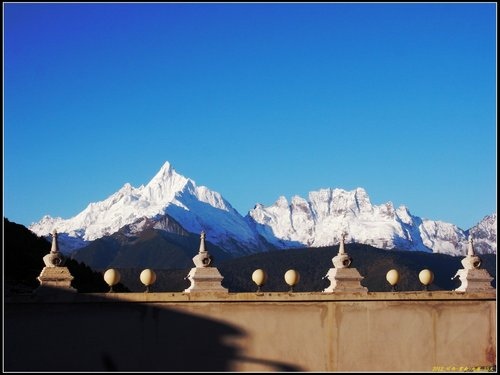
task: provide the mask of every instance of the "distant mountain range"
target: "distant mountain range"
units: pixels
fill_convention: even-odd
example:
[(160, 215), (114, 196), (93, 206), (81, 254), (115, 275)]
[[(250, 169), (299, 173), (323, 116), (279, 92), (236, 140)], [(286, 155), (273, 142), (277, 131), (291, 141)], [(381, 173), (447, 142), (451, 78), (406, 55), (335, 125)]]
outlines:
[(186, 250), (186, 260), (197, 247), (185, 247), (197, 238), (202, 230), (206, 231), (207, 239), (222, 258), (229, 258), (277, 249), (332, 246), (338, 243), (342, 232), (347, 232), (346, 243), (365, 244), (383, 249), (394, 249), (440, 253), (452, 255), (465, 255), (468, 234), (473, 234), (477, 253), (496, 253), (496, 212), (488, 216), (472, 228), (464, 231), (453, 224), (414, 217), (405, 206), (394, 208), (391, 202), (380, 205), (372, 205), (365, 190), (360, 188), (351, 191), (335, 188), (310, 192), (307, 200), (296, 195), (289, 203), (285, 197), (280, 197), (273, 205), (266, 207), (258, 203), (244, 218), (220, 194), (202, 186), (197, 186), (194, 181), (178, 174), (167, 161), (149, 183), (136, 188), (127, 183), (118, 191), (102, 201), (90, 204), (82, 212), (70, 219), (54, 218), (45, 215), (40, 221), (29, 226), (30, 230), (40, 236), (49, 236), (53, 229), (57, 229), (61, 251), (75, 256), (84, 249), (86, 254), (92, 251), (108, 252), (108, 259), (114, 258), (121, 250), (122, 246), (130, 246), (148, 233), (162, 232), (165, 241), (175, 241)]

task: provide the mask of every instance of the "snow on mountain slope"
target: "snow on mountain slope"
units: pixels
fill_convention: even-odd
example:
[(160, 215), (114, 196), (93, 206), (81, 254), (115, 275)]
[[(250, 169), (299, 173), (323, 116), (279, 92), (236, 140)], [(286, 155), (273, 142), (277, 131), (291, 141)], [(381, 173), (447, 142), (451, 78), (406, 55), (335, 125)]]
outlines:
[(466, 251), (467, 237), (463, 231), (462, 231), (456, 226), (452, 224), (439, 221), (423, 220), (419, 227), (424, 245), (432, 249), (436, 252), (454, 255), (465, 255)]
[(497, 246), (497, 215), (496, 213), (486, 216), (474, 227), (467, 231), (467, 237), (469, 233), (473, 235), (474, 241), (474, 248), (477, 253), (492, 253), (496, 254)]
[[(87, 208), (74, 217), (66, 220), (44, 216), (40, 222), (32, 224), (29, 229), (39, 235), (47, 235), (55, 228), (61, 233), (66, 233), (71, 237), (82, 241), (90, 241), (114, 233), (124, 226), (135, 222), (142, 217), (151, 218), (159, 218), (165, 214), (169, 214), (187, 230), (196, 234), (203, 230), (207, 231), (207, 240), (220, 245), (230, 242), (236, 238), (240, 241), (243, 247), (254, 246), (258, 245), (255, 235), (242, 216), (218, 193), (214, 192), (203, 186), (196, 186), (195, 182), (175, 172), (167, 161), (147, 185), (136, 188), (127, 183), (119, 190), (103, 201), (89, 204)], [(65, 249), (65, 241), (60, 248)]]
[[(295, 241), (313, 247), (326, 246), (338, 243), (342, 231), (347, 233), (346, 241), (363, 243), (382, 248), (392, 248), (409, 242), (403, 247), (413, 250), (431, 251), (424, 246), (409, 246), (414, 239), (404, 220), (411, 221), (411, 217), (405, 208), (401, 208), (395, 211), (391, 203), (379, 206), (372, 206), (365, 189), (359, 188), (352, 191), (346, 191), (342, 189), (323, 189), (309, 193), (309, 201), (295, 195), (289, 204), (285, 197), (281, 197), (272, 205), (268, 207), (257, 205), (248, 215), (262, 226), (257, 226), (259, 233), (269, 241), (276, 243), (274, 237), (288, 241)], [(404, 213), (403, 219), (399, 218), (398, 212)]]
[(127, 183), (115, 193), (101, 202), (91, 203), (80, 213), (74, 217), (66, 220), (46, 216), (38, 223), (33, 224), (28, 228), (39, 235), (44, 235), (51, 232), (52, 228), (56, 227), (59, 232), (67, 233), (71, 236), (78, 237), (88, 241), (113, 233), (125, 225), (133, 222), (140, 217), (151, 217), (163, 213), (165, 206), (173, 201), (176, 193), (186, 185), (188, 179), (175, 173), (167, 162), (146, 186), (135, 188)]
[(360, 187), (352, 191), (340, 189), (323, 189), (309, 193), (308, 200), (294, 195), (290, 203), (282, 196), (272, 205), (268, 207), (258, 204), (248, 215), (257, 223), (256, 230), (268, 241), (276, 245), (283, 241), (288, 244), (295, 242), (313, 247), (333, 245), (339, 242), (340, 233), (347, 232), (346, 241), (367, 244), (375, 247), (389, 249), (393, 248), (459, 255), (465, 254), (467, 239), (466, 233), (453, 224), (429, 220), (424, 220), (411, 214), (404, 205), (395, 210), (391, 202), (377, 206), (372, 204), (365, 190)]
[[(202, 186), (197, 186), (194, 181), (178, 174), (167, 161), (148, 184), (135, 188), (128, 183), (105, 200), (91, 204), (79, 214), (67, 220), (45, 216), (37, 223), (33, 224), (28, 228), (40, 236), (47, 236), (55, 228), (60, 234), (60, 250), (67, 252), (83, 247), (90, 241), (116, 232), (127, 224), (139, 232), (145, 223), (144, 218), (159, 222), (168, 215), (188, 232), (199, 233), (203, 230), (207, 233), (207, 240), (230, 252), (242, 255), (266, 250), (273, 246), (279, 249), (295, 247), (318, 247), (338, 244), (342, 231), (347, 233), (346, 241), (367, 244), (378, 248), (433, 252), (457, 255), (465, 255), (468, 233), (452, 224), (424, 219), (412, 215), (404, 205), (395, 209), (391, 202), (373, 206), (366, 191), (360, 188), (350, 191), (339, 189), (322, 189), (310, 192), (307, 200), (298, 196), (293, 196), (290, 202), (283, 196), (268, 208), (259, 203), (243, 218), (220, 194)], [(487, 217), (471, 230), (475, 238), (475, 247), (479, 253), (496, 253), (496, 213)]]

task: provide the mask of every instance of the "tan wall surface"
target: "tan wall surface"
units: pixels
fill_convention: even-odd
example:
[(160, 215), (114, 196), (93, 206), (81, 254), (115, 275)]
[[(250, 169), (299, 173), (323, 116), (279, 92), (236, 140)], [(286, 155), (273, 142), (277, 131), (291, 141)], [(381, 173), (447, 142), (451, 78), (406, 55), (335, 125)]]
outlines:
[(52, 295), (15, 296), (4, 301), (4, 371), (317, 371), (432, 371), (437, 369), (496, 366), (496, 292), (468, 294), (453, 292), (422, 292), (350, 294), (298, 293), (269, 293), (258, 295), (253, 293), (193, 295), (182, 293), (130, 293), (84, 294), (60, 292)]

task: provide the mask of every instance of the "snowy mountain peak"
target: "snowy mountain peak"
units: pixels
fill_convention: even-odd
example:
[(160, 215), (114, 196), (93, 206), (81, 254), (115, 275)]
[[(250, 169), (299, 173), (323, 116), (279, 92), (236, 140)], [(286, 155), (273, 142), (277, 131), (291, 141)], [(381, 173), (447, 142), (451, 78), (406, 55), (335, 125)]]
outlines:
[(497, 214), (493, 212), (493, 214), (486, 216), (474, 227), (467, 231), (467, 235), (468, 234), (472, 235), (474, 242), (474, 248), (476, 251), (476, 253), (496, 253), (497, 229)]
[(293, 206), (307, 206), (308, 204), (307, 200), (297, 195), (296, 195), (292, 197), (291, 204)]
[(176, 200), (176, 196), (181, 192), (190, 180), (175, 172), (170, 163), (166, 161), (159, 171), (146, 185), (142, 185), (138, 188), (133, 187), (130, 183), (126, 183), (117, 191), (102, 201), (91, 203), (81, 212), (72, 218), (65, 220), (60, 218), (54, 219), (47, 215), (39, 222), (31, 225), (30, 229), (39, 235), (48, 235), (56, 225), (59, 232), (77, 236), (86, 241), (95, 239), (116, 232), (123, 226), (134, 222), (141, 217), (151, 217), (164, 213), (165, 208), (172, 204), (180, 204)]
[(59, 222), (61, 222), (63, 219), (59, 217), (54, 218), (49, 215), (44, 215), (40, 221), (36, 223), (32, 223), (30, 227), (31, 230), (36, 233), (43, 231), (45, 236), (52, 232), (52, 230), (56, 228)]
[(161, 168), (160, 167), (159, 173), (161, 173), (163, 171), (167, 173), (169, 173), (174, 169), (169, 161), (165, 161), (165, 162)]
[(173, 174), (177, 174), (170, 163), (166, 161), (151, 181), (165, 181), (169, 179)]
[(146, 198), (152, 202), (156, 202), (159, 204), (164, 204), (172, 201), (177, 193), (183, 190), (190, 181), (192, 186), (194, 183), (187, 178), (177, 173), (172, 167), (169, 162), (166, 162), (155, 176), (141, 189)]
[[(347, 230), (349, 241), (386, 249), (400, 249), (438, 252), (456, 255), (464, 255), (467, 244), (467, 233), (452, 224), (423, 219), (413, 215), (404, 205), (395, 209), (392, 202), (373, 206), (365, 189), (359, 187), (350, 191), (338, 188), (328, 188), (310, 192), (307, 200), (295, 194), (289, 202), (284, 196), (280, 196), (275, 203), (268, 207), (258, 204), (243, 218), (220, 194), (204, 186), (197, 186), (194, 181), (176, 172), (168, 160), (147, 184), (136, 188), (127, 182), (117, 191), (102, 201), (91, 203), (81, 212), (70, 219), (54, 218), (46, 215), (37, 223), (33, 223), (29, 228), (39, 236), (48, 236), (55, 228), (59, 234), (61, 251), (81, 248), (90, 241), (116, 232), (125, 226), (131, 225), (138, 230), (143, 227), (140, 223), (148, 222), (151, 227), (163, 228), (159, 223), (168, 215), (186, 231), (192, 233), (206, 232), (208, 241), (219, 246), (229, 252), (242, 254), (256, 252), (271, 248), (312, 247), (335, 245), (340, 234)], [(481, 253), (489, 252), (496, 253), (496, 213), (484, 218), (482, 222), (470, 230), (474, 237), (476, 249)]]
[(281, 207), (288, 207), (288, 201), (286, 197), (284, 196), (280, 196), (274, 204), (274, 206)]
[(373, 208), (370, 201), (368, 195), (364, 189), (359, 187), (351, 191), (347, 191), (343, 189), (335, 188), (331, 193), (331, 202), (335, 212), (340, 212), (347, 211), (352, 214), (356, 215), (362, 212), (371, 212)]
[[(372, 205), (366, 191), (362, 188), (357, 188), (351, 191), (335, 188), (309, 192), (309, 201), (294, 195), (290, 204), (281, 196), (275, 204), (268, 207), (258, 204), (248, 215), (258, 224), (256, 228), (261, 236), (271, 243), (276, 244), (285, 241), (285, 245), (296, 244), (311, 246), (329, 246), (335, 244), (337, 234), (347, 230), (350, 242), (362, 243), (389, 250), (393, 248), (460, 255), (464, 253), (466, 242), (466, 236), (459, 228), (452, 224), (422, 219), (411, 214), (407, 207), (401, 206), (396, 209), (391, 201), (380, 205)], [(496, 246), (492, 243), (490, 234), (490, 240), (484, 245), (496, 252)], [(490, 229), (492, 220), (490, 218), (485, 227)]]
[(59, 233), (64, 233), (73, 238), (71, 242), (71, 248), (84, 246), (86, 241), (90, 241), (116, 232), (126, 225), (137, 223), (139, 219), (148, 218), (156, 220), (167, 214), (176, 220), (184, 229), (193, 233), (199, 233), (203, 230), (207, 230), (207, 239), (216, 244), (222, 244), (226, 242), (235, 243), (234, 237), (238, 239), (243, 245), (256, 247), (260, 241), (245, 220), (219, 193), (212, 191), (204, 186), (196, 186), (195, 182), (177, 173), (168, 161), (166, 162), (151, 180), (145, 185), (135, 188), (127, 182), (116, 192), (102, 201), (89, 204), (86, 209), (70, 219), (64, 220), (60, 218), (54, 219), (46, 215), (40, 222), (32, 224), (29, 229), (41, 236), (47, 236), (55, 227)]
[(395, 210), (396, 215), (400, 218), (401, 221), (407, 224), (412, 224), (412, 216), (410, 212), (406, 206), (402, 205)]

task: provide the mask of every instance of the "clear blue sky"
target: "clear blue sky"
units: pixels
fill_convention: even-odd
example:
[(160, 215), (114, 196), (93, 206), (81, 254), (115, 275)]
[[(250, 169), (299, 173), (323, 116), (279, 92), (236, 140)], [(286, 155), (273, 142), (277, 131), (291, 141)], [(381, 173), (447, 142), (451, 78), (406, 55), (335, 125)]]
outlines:
[(167, 160), (177, 172), (222, 194), (243, 216), (257, 203), (271, 205), (281, 194), (288, 198), (324, 188), (365, 189), (374, 205), (392, 201), (395, 206), (406, 205), (415, 216), (450, 222), (465, 230), (496, 210), (496, 3), (357, 3), (194, 4), (154, 3), (3, 3), (4, 31), (4, 217), (27, 226), (48, 214), (70, 219), (92, 202), (103, 200), (128, 182), (137, 187), (148, 182)]

